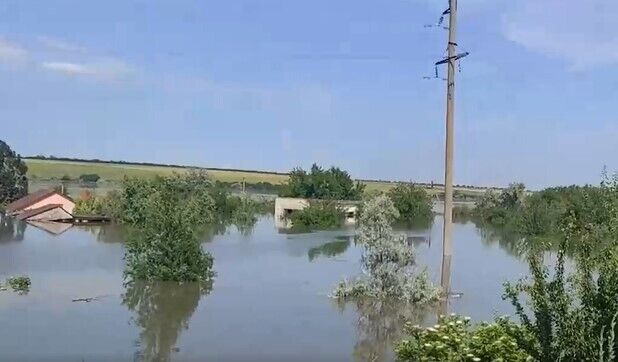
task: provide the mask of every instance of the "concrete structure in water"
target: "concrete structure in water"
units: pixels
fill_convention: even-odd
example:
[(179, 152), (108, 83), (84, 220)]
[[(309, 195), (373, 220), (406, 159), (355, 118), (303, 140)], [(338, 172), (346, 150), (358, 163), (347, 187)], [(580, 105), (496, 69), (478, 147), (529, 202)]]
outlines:
[[(291, 223), (289, 222), (289, 218), (293, 212), (305, 209), (305, 208), (309, 207), (312, 201), (316, 202), (320, 201), (323, 202), (326, 200), (314, 200), (299, 198), (293, 198), (277, 197), (275, 200), (275, 221), (278, 228), (287, 228), (291, 227)], [(345, 215), (345, 222), (350, 224), (355, 222), (358, 212), (358, 202), (354, 201), (332, 201), (337, 203), (341, 208)]]

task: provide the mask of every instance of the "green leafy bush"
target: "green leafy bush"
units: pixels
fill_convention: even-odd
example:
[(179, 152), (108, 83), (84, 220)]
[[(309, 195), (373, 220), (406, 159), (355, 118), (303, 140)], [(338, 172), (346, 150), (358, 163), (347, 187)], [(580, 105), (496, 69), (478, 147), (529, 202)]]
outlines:
[(316, 199), (343, 200), (359, 200), (362, 198), (365, 185), (359, 182), (354, 182), (348, 172), (342, 170), (336, 167), (332, 167), (326, 170), (314, 163), (309, 173), (300, 168), (295, 169), (290, 172), (289, 180), (282, 191), (280, 196)]
[(118, 218), (121, 210), (119, 210), (120, 204), (119, 194), (114, 191), (102, 196), (90, 197), (82, 199), (78, 199), (75, 203), (74, 214), (83, 216), (86, 215), (105, 215), (114, 218)]
[[(604, 361), (614, 361), (618, 345), (615, 339), (618, 310), (618, 255), (614, 246), (593, 257), (589, 254), (578, 258), (576, 270), (571, 275), (566, 275), (564, 249), (566, 243), (563, 243), (552, 274), (544, 265), (540, 255), (530, 256), (531, 277), (514, 284), (506, 284), (504, 298), (511, 301), (522, 324), (534, 336), (534, 343), (522, 346), (537, 360), (544, 361)], [(530, 313), (523, 305), (521, 294), (528, 302)], [(580, 240), (583, 244), (589, 241)]]
[(25, 276), (18, 276), (14, 277), (11, 277), (7, 279), (6, 283), (12, 290), (21, 294), (25, 294), (29, 292), (31, 284), (31, 281), (29, 277)]
[(304, 209), (293, 212), (290, 217), (292, 224), (292, 228), (297, 231), (304, 231), (325, 230), (337, 228), (343, 224), (344, 214), (334, 203), (313, 202), (310, 206)]
[(404, 222), (424, 221), (431, 220), (433, 217), (431, 198), (425, 190), (412, 184), (400, 184), (388, 191), (388, 195), (391, 199), (399, 214), (397, 221)]
[(100, 180), (100, 176), (97, 174), (83, 174), (79, 176), (79, 180), (82, 182), (96, 183), (97, 182)]
[(468, 317), (464, 318), (456, 315), (450, 316), (440, 316), (438, 324), (430, 328), (422, 328), (418, 326), (409, 324), (405, 327), (410, 336), (398, 343), (396, 347), (396, 355), (400, 361), (462, 362), (467, 361), (498, 361), (521, 362), (534, 360), (526, 351), (519, 346), (519, 341), (531, 339), (524, 329), (504, 318), (497, 319), (495, 323), (485, 323), (473, 328)]

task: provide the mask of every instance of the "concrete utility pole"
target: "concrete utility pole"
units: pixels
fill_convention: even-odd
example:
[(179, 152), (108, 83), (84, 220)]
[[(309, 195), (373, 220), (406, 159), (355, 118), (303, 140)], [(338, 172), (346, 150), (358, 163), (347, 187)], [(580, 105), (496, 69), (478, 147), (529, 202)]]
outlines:
[(443, 245), (443, 252), (441, 274), (441, 285), (446, 294), (450, 293), (450, 278), (452, 251), (452, 219), (453, 197), (453, 166), (454, 144), (454, 123), (455, 79), (455, 64), (458, 59), (456, 51), (456, 32), (457, 0), (449, 0), (449, 27), (447, 65), (448, 69), (447, 84), (446, 136), (445, 153), (445, 178), (444, 183), (445, 187), (444, 206)]

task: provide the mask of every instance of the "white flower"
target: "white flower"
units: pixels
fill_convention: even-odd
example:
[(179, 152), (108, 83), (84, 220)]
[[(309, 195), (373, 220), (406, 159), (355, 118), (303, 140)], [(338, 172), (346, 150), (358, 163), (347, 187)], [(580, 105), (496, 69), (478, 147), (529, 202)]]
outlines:
[(473, 361), (477, 362), (482, 360), (481, 359), (477, 357), (475, 357), (474, 356)]

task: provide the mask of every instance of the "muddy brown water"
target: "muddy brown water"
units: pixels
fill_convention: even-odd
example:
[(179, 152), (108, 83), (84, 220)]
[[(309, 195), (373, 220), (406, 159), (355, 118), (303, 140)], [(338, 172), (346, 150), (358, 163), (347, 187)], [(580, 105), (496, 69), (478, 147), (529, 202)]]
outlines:
[[(527, 265), (515, 255), (509, 243), (485, 241), (473, 224), (455, 224), (452, 289), (465, 294), (445, 305), (423, 309), (392, 303), (337, 303), (327, 296), (339, 280), (359, 274), (360, 249), (354, 245), (352, 229), (296, 235), (277, 232), (272, 217), (262, 217), (250, 233), (232, 228), (204, 243), (204, 247), (214, 255), (217, 275), (212, 290), (206, 291), (194, 284), (154, 283), (124, 287), (122, 275), (124, 247), (120, 230), (113, 226), (81, 228), (74, 227), (58, 236), (29, 225), (3, 222), (0, 231), (0, 279), (23, 274), (32, 277), (32, 289), (26, 296), (6, 291), (0, 292), (0, 361), (388, 361), (393, 359), (392, 343), (401, 337), (403, 323), (408, 320), (433, 325), (437, 314), (454, 312), (481, 319), (512, 313), (512, 308), (500, 298), (503, 281), (515, 280), (527, 273)], [(433, 279), (437, 281), (441, 255), (441, 218), (437, 217), (429, 230), (404, 230), (418, 250), (420, 265), (426, 265)], [(75, 298), (94, 298), (92, 302), (72, 302)]]

